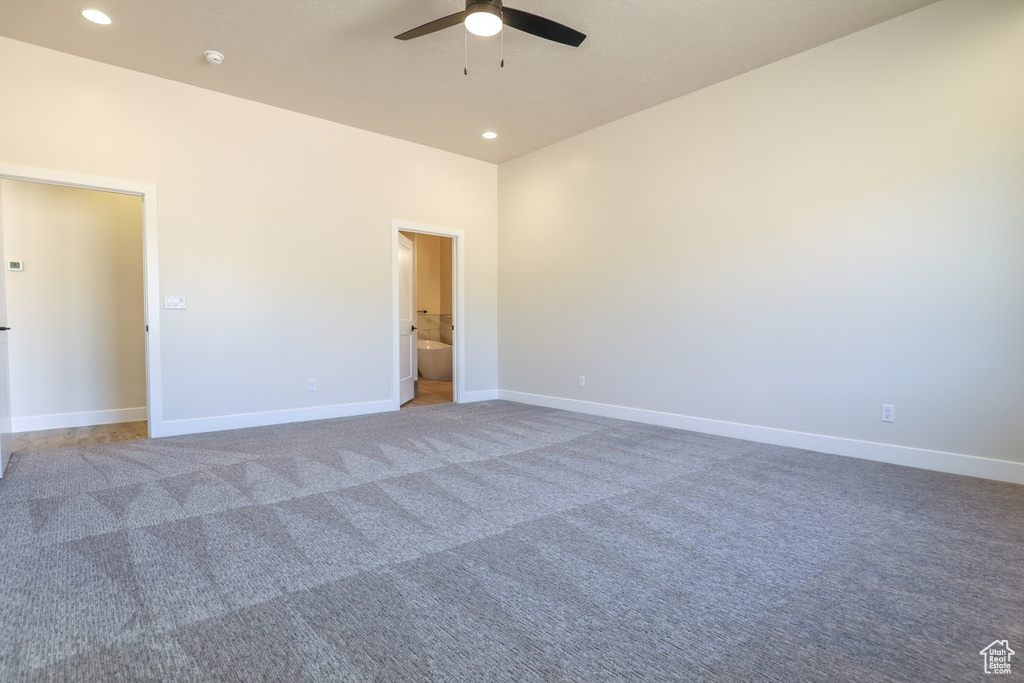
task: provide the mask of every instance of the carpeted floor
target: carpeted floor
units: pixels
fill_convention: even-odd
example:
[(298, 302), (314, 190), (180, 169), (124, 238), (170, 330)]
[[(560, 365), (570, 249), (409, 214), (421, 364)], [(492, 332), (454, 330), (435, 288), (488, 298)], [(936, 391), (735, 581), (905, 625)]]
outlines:
[(962, 681), (983, 679), (981, 649), (998, 638), (1022, 653), (1010, 681), (1024, 674), (1024, 487), (819, 454), (502, 402), (430, 407), (381, 415), (167, 439), (91, 445), (15, 456), (0, 487), (0, 680), (435, 681)]

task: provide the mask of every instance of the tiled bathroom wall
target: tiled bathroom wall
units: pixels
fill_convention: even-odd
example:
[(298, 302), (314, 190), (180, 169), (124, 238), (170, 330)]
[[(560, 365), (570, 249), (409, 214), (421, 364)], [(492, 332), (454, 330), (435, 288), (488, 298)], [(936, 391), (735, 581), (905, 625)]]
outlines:
[(452, 322), (453, 318), (451, 314), (425, 314), (418, 311), (417, 318), (418, 338), (428, 340), (452, 344)]

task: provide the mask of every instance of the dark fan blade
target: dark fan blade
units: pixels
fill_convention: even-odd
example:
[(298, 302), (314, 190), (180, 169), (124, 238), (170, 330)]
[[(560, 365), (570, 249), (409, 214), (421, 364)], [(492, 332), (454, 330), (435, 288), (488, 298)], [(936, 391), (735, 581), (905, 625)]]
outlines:
[(533, 35), (570, 46), (577, 47), (584, 41), (587, 35), (551, 20), (534, 14), (504, 6), (502, 12), (503, 21), (506, 25)]
[(394, 37), (400, 40), (407, 40), (419, 37), (463, 23), (467, 12), (462, 11), (425, 24)]

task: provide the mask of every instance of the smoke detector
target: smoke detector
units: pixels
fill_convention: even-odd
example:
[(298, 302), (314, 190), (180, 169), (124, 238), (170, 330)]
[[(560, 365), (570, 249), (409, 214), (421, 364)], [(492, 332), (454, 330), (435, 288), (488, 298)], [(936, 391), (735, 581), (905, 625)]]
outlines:
[(219, 65), (223, 63), (226, 57), (220, 52), (213, 50), (206, 50), (203, 54), (205, 60), (212, 65)]

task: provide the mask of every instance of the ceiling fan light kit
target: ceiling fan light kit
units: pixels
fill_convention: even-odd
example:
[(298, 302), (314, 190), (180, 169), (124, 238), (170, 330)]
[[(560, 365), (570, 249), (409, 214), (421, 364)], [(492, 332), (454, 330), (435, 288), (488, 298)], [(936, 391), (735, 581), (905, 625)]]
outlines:
[[(485, 37), (501, 33), (504, 25), (547, 40), (574, 47), (578, 47), (585, 39), (586, 35), (569, 27), (549, 19), (527, 12), (504, 6), (502, 0), (466, 0), (465, 10), (432, 21), (395, 36), (396, 39), (404, 41), (430, 34), (444, 29), (463, 24), (468, 32)], [(468, 75), (468, 67), (463, 71)], [(504, 58), (500, 64), (504, 67)]]
[(503, 24), (500, 7), (488, 2), (475, 2), (467, 7), (464, 23), (467, 30), (477, 36), (486, 37), (495, 35), (502, 30)]

